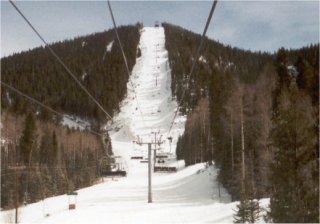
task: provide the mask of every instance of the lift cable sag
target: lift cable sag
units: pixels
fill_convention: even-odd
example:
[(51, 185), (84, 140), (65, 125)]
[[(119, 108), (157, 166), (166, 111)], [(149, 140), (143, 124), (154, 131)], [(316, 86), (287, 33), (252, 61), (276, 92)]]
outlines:
[(117, 38), (123, 58), (128, 75), (131, 86), (132, 86), (135, 97), (137, 104), (137, 106), (140, 112), (142, 120), (145, 126), (147, 127), (145, 121), (137, 96), (135, 89), (135, 87), (132, 81), (131, 77), (131, 73), (129, 69), (128, 62), (127, 64), (127, 59), (123, 49), (123, 46), (120, 39), (117, 29), (118, 29), (116, 24), (115, 20), (111, 6), (110, 1), (108, 0), (108, 6), (109, 10), (112, 20), (114, 26), (114, 30)]
[(90, 93), (84, 86), (76, 77), (73, 73), (62, 60), (55, 52), (46, 41), (35, 28), (31, 23), (25, 16), (21, 11), (15, 4), (12, 0), (9, 0), (9, 1), (16, 10), (22, 17), (25, 21), (31, 28), (42, 41), (50, 52), (58, 61), (63, 67), (67, 72), (73, 79), (81, 88), (89, 97), (107, 116), (108, 117), (112, 120), (112, 118), (110, 115), (103, 107)]
[[(63, 116), (65, 115), (53, 109), (37, 100), (31, 97), (17, 89), (13, 87), (2, 81), (0, 81), (2, 85), (14, 92), (26, 98), (36, 104), (46, 109), (59, 116)], [(105, 136), (104, 135), (94, 131), (90, 129), (86, 129), (86, 126), (85, 126), (81, 124), (77, 124), (80, 126), (84, 128), (85, 130), (101, 137)]]
[[(197, 61), (198, 61), (199, 55), (201, 51), (205, 39), (206, 33), (208, 28), (212, 17), (216, 7), (218, 0), (214, 0), (205, 26), (201, 39), (201, 41), (196, 52), (191, 69), (189, 75), (188, 80), (191, 77), (195, 69)], [(172, 121), (169, 129), (168, 136), (170, 136), (170, 133), (174, 124), (174, 122), (179, 111), (180, 106), (182, 103), (184, 99), (186, 91), (186, 89), (185, 87), (181, 96), (180, 103), (179, 102), (176, 110)]]

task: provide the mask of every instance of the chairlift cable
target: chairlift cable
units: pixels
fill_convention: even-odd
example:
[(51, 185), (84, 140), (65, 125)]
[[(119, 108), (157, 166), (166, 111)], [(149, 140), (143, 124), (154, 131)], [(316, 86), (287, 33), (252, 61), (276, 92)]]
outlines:
[(62, 60), (55, 52), (46, 41), (35, 28), (31, 23), (25, 16), (21, 11), (15, 4), (12, 0), (9, 0), (10, 3), (21, 16), (25, 21), (31, 28), (41, 40), (45, 45), (49, 51), (58, 61), (67, 72), (73, 79), (81, 88), (89, 97), (107, 116), (108, 117), (112, 120), (112, 118), (109, 114), (102, 106), (90, 93), (76, 77), (72, 72), (66, 65)]
[(146, 127), (147, 127), (145, 121), (137, 96), (135, 89), (135, 87), (131, 78), (131, 73), (129, 69), (127, 59), (123, 49), (123, 45), (122, 44), (117, 30), (118, 30), (113, 13), (111, 6), (110, 1), (108, 0), (108, 6), (111, 18), (113, 23), (114, 29), (118, 43), (120, 48), (125, 65), (128, 75), (129, 81), (133, 89), (134, 96), (136, 100), (138, 109), (139, 109), (141, 116), (143, 122)]
[[(214, 12), (217, 4), (218, 0), (214, 0), (205, 26), (201, 39), (200, 43), (196, 52), (192, 66), (189, 74), (187, 82), (190, 80), (196, 66), (199, 56), (201, 50), (205, 39), (206, 33), (212, 18)], [(174, 124), (174, 122), (179, 111), (180, 106), (182, 103), (184, 99), (186, 91), (186, 89), (185, 87), (181, 96), (180, 103), (179, 105), (179, 102), (176, 110), (172, 121), (168, 132), (168, 136), (170, 136), (171, 131)]]
[[(63, 116), (65, 115), (53, 109), (37, 100), (31, 97), (17, 89), (13, 87), (2, 81), (0, 81), (2, 85), (14, 92), (26, 98), (36, 104), (42, 107), (59, 116), (65, 117)], [(92, 133), (93, 134), (103, 137), (104, 135), (101, 134), (90, 129), (85, 129), (87, 128), (83, 125), (81, 124), (77, 124), (82, 127), (87, 131)]]

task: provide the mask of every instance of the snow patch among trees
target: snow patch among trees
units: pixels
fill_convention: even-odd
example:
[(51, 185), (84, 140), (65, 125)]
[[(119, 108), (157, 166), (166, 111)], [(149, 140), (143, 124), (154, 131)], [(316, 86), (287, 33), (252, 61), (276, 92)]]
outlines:
[(81, 130), (85, 130), (86, 128), (90, 128), (90, 124), (89, 122), (77, 117), (68, 115), (64, 115), (63, 119), (61, 124), (70, 128), (78, 129)]
[(114, 40), (112, 41), (107, 45), (106, 50), (107, 52), (111, 52), (113, 46)]

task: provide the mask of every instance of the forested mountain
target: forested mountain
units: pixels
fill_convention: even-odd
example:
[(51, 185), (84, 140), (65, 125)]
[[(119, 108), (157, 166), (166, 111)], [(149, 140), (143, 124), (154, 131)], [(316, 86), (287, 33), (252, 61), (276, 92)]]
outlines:
[[(271, 197), (270, 213), (267, 217), (276, 222), (319, 222), (319, 141), (318, 137), (319, 129), (318, 121), (319, 109), (319, 45), (313, 45), (297, 50), (286, 50), (282, 48), (275, 54), (255, 53), (223, 45), (211, 40), (206, 40), (201, 56), (193, 59), (201, 37), (179, 27), (168, 24), (163, 24), (166, 35), (166, 45), (169, 55), (172, 72), (172, 92), (182, 106), (179, 112), (187, 114), (186, 132), (180, 137), (177, 147), (177, 155), (179, 159), (185, 159), (187, 166), (202, 161), (209, 161), (213, 158), (215, 164), (220, 170), (219, 179), (228, 190), (234, 200), (241, 200), (235, 219), (236, 222), (254, 222), (259, 207), (255, 199), (266, 197)], [(193, 60), (198, 60), (198, 64), (192, 77), (188, 77)], [(183, 90), (187, 90), (185, 97), (181, 97)]]
[[(107, 150), (111, 152), (111, 143), (107, 133), (103, 139), (86, 131), (75, 130), (60, 126), (61, 117), (54, 116), (46, 109), (34, 104), (27, 99), (1, 86), (1, 171), (1, 208), (12, 208), (14, 204), (14, 189), (15, 177), (14, 166), (24, 167), (19, 176), (19, 186), (18, 200), (19, 204), (34, 202), (49, 196), (61, 194), (83, 187), (91, 185), (98, 180), (99, 160)], [(91, 122), (91, 129), (99, 130), (100, 124), (105, 124), (106, 117), (79, 87), (50, 53), (47, 49), (41, 47), (7, 57), (1, 59), (1, 80), (59, 112), (82, 118)], [(126, 94), (128, 77), (119, 46), (115, 38), (114, 30), (104, 32), (51, 44), (51, 47), (88, 90), (107, 111), (112, 116), (119, 108), (119, 104)], [(127, 58), (130, 71), (136, 61), (140, 24), (120, 27), (118, 30)], [(102, 141), (109, 141), (104, 145)]]
[[(1, 77), (3, 81), (49, 106), (63, 113), (75, 115), (86, 119), (105, 120), (105, 116), (100, 110), (77, 85), (47, 49), (41, 47), (7, 57), (1, 59)], [(126, 94), (126, 86), (128, 79), (128, 75), (126, 71), (119, 46), (115, 38), (115, 34), (113, 30), (108, 31), (52, 44), (51, 47), (70, 69), (88, 90), (106, 110), (112, 116), (119, 108), (119, 103)], [(135, 63), (137, 52), (137, 45), (139, 41), (139, 24), (132, 26), (127, 26), (119, 27), (118, 32), (127, 58), (130, 71)], [(30, 107), (30, 103), (22, 97), (13, 94), (4, 87), (2, 87), (1, 98), (1, 107), (19, 114), (28, 112), (31, 108), (43, 112), (42, 108), (38, 108)]]
[(201, 36), (184, 29), (180, 27), (165, 23), (163, 25), (165, 29), (166, 43), (166, 47), (169, 52), (169, 56), (172, 72), (172, 92), (180, 102), (183, 89), (187, 89), (186, 95), (190, 96), (183, 100), (183, 110), (194, 108), (200, 98), (209, 95), (209, 83), (213, 72), (218, 70), (220, 74), (230, 75), (246, 83), (251, 83), (255, 81), (266, 63), (272, 63), (272, 55), (265, 53), (254, 53), (229, 46), (226, 46), (218, 42), (212, 40), (206, 39), (202, 52), (192, 78), (188, 77), (197, 47), (199, 45)]

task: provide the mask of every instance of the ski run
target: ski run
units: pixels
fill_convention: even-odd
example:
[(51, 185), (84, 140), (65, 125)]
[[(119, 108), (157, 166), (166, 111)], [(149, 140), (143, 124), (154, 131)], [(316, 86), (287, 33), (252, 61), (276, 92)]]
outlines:
[[(128, 90), (127, 95), (121, 104), (120, 113), (115, 116), (113, 123), (105, 125), (112, 140), (113, 155), (121, 156), (127, 171), (127, 177), (105, 178), (99, 183), (93, 186), (78, 190), (76, 209), (68, 210), (68, 196), (64, 195), (48, 198), (43, 201), (19, 207), (19, 217), (20, 223), (222, 223), (232, 223), (237, 202), (231, 202), (230, 197), (223, 187), (218, 185), (217, 178), (218, 170), (213, 166), (208, 167), (202, 163), (184, 168), (184, 161), (176, 161), (175, 152), (178, 136), (183, 134), (186, 117), (177, 115), (172, 130), (168, 133), (177, 107), (177, 103), (171, 93), (171, 72), (168, 59), (168, 53), (165, 47), (165, 36), (163, 27), (146, 27), (141, 30), (139, 47), (142, 55), (137, 59), (127, 86)], [(131, 160), (132, 156), (147, 158), (148, 146), (135, 144), (138, 135), (140, 141), (145, 142), (155, 141), (152, 132), (157, 134), (157, 138), (161, 138), (166, 141), (158, 147), (157, 153), (161, 153), (171, 158), (164, 164), (156, 164), (160, 166), (176, 167), (178, 171), (173, 173), (152, 173), (152, 203), (148, 203), (148, 163), (142, 163), (138, 160)], [(14, 222), (14, 210), (1, 211), (0, 223)], [(259, 201), (262, 207), (267, 207), (269, 199), (264, 199)], [(167, 140), (171, 136), (172, 144)]]

